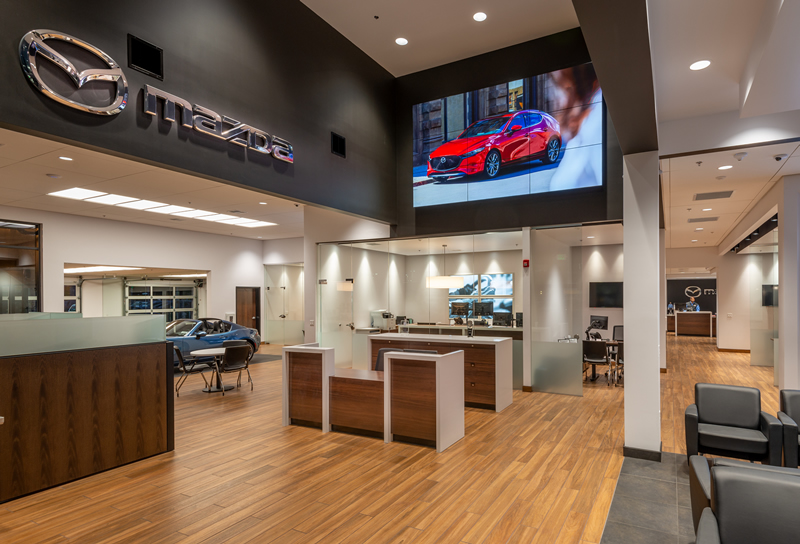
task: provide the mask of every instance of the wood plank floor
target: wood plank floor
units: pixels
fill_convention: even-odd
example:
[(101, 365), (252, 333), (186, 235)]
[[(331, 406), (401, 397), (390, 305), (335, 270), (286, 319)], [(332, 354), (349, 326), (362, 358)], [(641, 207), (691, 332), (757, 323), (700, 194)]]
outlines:
[[(602, 379), (584, 388), (584, 398), (515, 392), (513, 405), (500, 414), (476, 409), (466, 409), (466, 438), (442, 454), (436, 454), (433, 449), (337, 433), (322, 434), (318, 429), (280, 426), (281, 386), (280, 361), (253, 365), (254, 392), (247, 387), (227, 393), (225, 397), (200, 393), (202, 379), (193, 377), (176, 400), (176, 451), (30, 496), (0, 506), (0, 542), (98, 542), (419, 543), (599, 543), (622, 462), (623, 428), (623, 388), (606, 387)], [(743, 383), (764, 383), (765, 372), (744, 365), (748, 355), (722, 354), (687, 339), (670, 340), (670, 358), (677, 371), (662, 375), (665, 451), (680, 451), (684, 403), (691, 403), (693, 379), (739, 380)]]

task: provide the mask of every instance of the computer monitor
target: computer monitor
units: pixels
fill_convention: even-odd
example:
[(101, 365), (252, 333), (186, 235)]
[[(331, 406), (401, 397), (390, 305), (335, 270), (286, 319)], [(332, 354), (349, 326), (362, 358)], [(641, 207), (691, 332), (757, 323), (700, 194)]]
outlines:
[(595, 316), (593, 314), (590, 318), (591, 329), (608, 330), (608, 316)]
[(469, 315), (470, 306), (470, 302), (450, 302), (450, 316), (453, 317), (460, 316), (465, 317)]
[(493, 326), (499, 326), (510, 327), (512, 323), (512, 314), (508, 312), (500, 312), (494, 313), (493, 320)]
[(487, 302), (474, 302), (474, 308), (473, 315), (477, 317), (492, 317), (494, 314), (494, 303), (491, 301)]
[(396, 320), (396, 324), (400, 325), (401, 324), (405, 324), (406, 316), (401, 316), (397, 315), (395, 319)]
[(516, 326), (518, 327), (522, 327), (523, 325), (523, 313), (518, 311), (515, 315)]

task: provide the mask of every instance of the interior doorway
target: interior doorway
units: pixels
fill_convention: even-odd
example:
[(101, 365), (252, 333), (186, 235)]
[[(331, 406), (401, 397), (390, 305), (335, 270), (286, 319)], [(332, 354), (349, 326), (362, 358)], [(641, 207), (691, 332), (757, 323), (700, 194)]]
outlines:
[(260, 287), (242, 287), (236, 286), (236, 309), (235, 322), (240, 325), (257, 330), (261, 335), (260, 320), (260, 315), (261, 311), (260, 304)]
[(273, 345), (295, 345), (304, 343), (304, 269), (302, 264), (287, 264), (285, 265), (265, 265), (265, 313), (266, 321), (264, 335), (265, 343)]

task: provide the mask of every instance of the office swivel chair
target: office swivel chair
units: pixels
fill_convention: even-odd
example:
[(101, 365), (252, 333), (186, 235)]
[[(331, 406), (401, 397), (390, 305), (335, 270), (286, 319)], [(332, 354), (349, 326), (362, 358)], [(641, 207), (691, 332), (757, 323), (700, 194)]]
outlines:
[[(614, 325), (612, 332), (612, 340), (619, 342), (624, 341), (624, 326), (620, 325)], [(616, 360), (617, 358), (617, 346), (610, 346), (609, 350)]]
[(783, 440), (781, 424), (777, 418), (761, 410), (760, 391), (755, 388), (719, 384), (697, 383), (695, 387), (695, 404), (688, 406), (685, 412), (685, 426), (687, 458), (703, 453), (761, 462), (769, 465), (780, 466)]
[[(604, 374), (608, 377), (612, 366), (612, 361), (609, 356), (607, 349), (607, 343), (604, 341), (583, 340), (583, 369), (584, 379), (587, 370), (598, 365), (607, 365), (610, 369)], [(606, 385), (611, 385), (610, 382)]]
[(782, 424), (783, 436), (784, 460), (784, 466), (787, 467), (797, 468), (799, 463), (798, 454), (800, 447), (800, 438), (798, 438), (798, 422), (800, 422), (800, 390), (780, 390), (780, 410), (778, 413), (778, 417)]

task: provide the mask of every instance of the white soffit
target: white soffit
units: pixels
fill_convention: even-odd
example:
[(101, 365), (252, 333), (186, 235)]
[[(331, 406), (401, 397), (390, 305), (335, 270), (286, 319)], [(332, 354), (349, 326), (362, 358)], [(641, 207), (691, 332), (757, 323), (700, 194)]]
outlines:
[[(146, 224), (172, 228), (254, 239), (277, 239), (303, 236), (303, 206), (287, 200), (189, 175), (128, 160), (0, 128), (0, 205)], [(258, 228), (247, 228), (90, 202), (56, 197), (49, 193), (77, 187), (144, 200), (149, 200), (277, 224)], [(25, 219), (22, 210), (18, 219)], [(71, 162), (58, 157), (70, 157)]]
[[(501, 2), (488, 2), (484, 0), (408, 0), (401, 2), (377, 2), (370, 0), (302, 0), (304, 4), (393, 75), (398, 77), (542, 37), (579, 26), (571, 0), (505, 0)], [(482, 22), (475, 21), (472, 16), (478, 12), (485, 12), (488, 18)], [(401, 37), (408, 39), (408, 45), (396, 45), (395, 40)]]
[[(665, 212), (666, 248), (717, 247), (722, 241), (750, 210), (772, 187), (782, 176), (800, 173), (800, 149), (797, 143), (787, 143), (664, 159), (660, 160), (663, 199)], [(731, 197), (707, 200), (695, 200), (696, 194), (733, 191)], [(734, 157), (734, 153), (747, 152), (741, 162)], [(717, 221), (703, 222), (697, 220), (716, 216)], [(775, 155), (788, 155), (785, 159), (776, 162)], [(720, 165), (733, 167), (725, 170), (719, 170)]]

